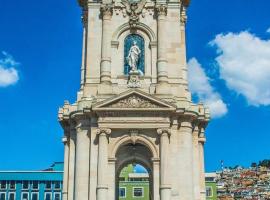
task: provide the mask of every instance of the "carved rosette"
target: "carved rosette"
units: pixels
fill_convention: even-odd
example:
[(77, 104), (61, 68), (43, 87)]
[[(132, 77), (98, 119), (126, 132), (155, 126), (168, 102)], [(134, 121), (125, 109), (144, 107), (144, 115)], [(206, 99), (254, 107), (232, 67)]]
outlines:
[(113, 12), (113, 8), (112, 4), (102, 4), (100, 8), (101, 15), (104, 19), (104, 17), (110, 18), (112, 16)]
[(156, 5), (155, 8), (155, 9), (157, 16), (166, 16), (167, 14), (167, 5), (161, 4), (160, 5)]

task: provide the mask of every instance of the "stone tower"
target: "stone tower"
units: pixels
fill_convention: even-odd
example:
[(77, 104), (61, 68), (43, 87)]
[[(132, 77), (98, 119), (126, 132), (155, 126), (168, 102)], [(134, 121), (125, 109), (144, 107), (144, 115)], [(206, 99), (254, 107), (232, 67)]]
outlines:
[(210, 117), (208, 110), (201, 104), (192, 103), (190, 93), (188, 89), (185, 34), (186, 12), (190, 0), (113, 0), (94, 1), (90, 0), (79, 0), (83, 15), (83, 35), (81, 77), (80, 89), (75, 103), (71, 104), (66, 101), (63, 107), (59, 111), (59, 120), (64, 130), (65, 158), (63, 196), (63, 200), (113, 200), (118, 199), (118, 180), (120, 171), (125, 165), (136, 162), (144, 166), (150, 174), (150, 200), (200, 200), (205, 199), (204, 172), (204, 146), (205, 138), (204, 131)]

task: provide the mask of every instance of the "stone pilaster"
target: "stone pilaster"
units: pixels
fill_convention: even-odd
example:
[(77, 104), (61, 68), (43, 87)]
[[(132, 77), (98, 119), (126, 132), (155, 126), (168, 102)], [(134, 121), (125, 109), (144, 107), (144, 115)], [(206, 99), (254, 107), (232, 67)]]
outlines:
[(68, 190), (68, 198), (69, 200), (73, 200), (74, 199), (74, 195), (75, 173), (75, 158), (76, 154), (75, 150), (76, 142), (76, 131), (75, 127), (72, 126), (70, 130), (69, 148), (69, 169)]
[(157, 18), (157, 33), (158, 37), (157, 42), (158, 42), (157, 51), (157, 74), (158, 84), (156, 89), (158, 94), (163, 94), (163, 93), (167, 94), (169, 92), (168, 81), (167, 60), (166, 52), (167, 48), (166, 46), (167, 42), (166, 29), (167, 29), (166, 25), (167, 25), (166, 21), (167, 17), (167, 6), (164, 4), (160, 4), (155, 7)]
[(180, 137), (180, 144), (179, 154), (181, 151), (181, 163), (179, 166), (179, 170), (181, 174), (181, 177), (179, 177), (181, 200), (194, 199), (193, 178), (193, 147), (192, 126), (192, 118), (188, 116), (183, 116), (181, 120), (180, 121), (180, 127), (179, 131)]
[[(181, 7), (180, 18), (180, 28), (181, 34), (180, 32), (181, 42), (181, 48), (183, 48), (184, 55), (183, 58), (186, 59), (186, 25), (187, 19), (186, 10), (186, 6), (182, 5)], [(188, 81), (187, 78), (188, 80), (187, 71), (187, 66), (185, 65), (182, 69), (182, 74), (184, 83), (187, 85), (188, 85)], [(185, 61), (186, 63), (186, 60)]]
[(169, 177), (168, 172), (169, 174), (168, 159), (169, 155), (168, 154), (169, 146), (169, 142), (170, 130), (168, 129), (158, 129), (157, 132), (160, 136), (160, 199), (163, 200), (170, 200), (171, 196), (171, 186), (169, 182)]
[(199, 153), (200, 169), (200, 186), (201, 200), (205, 200), (206, 199), (205, 182), (205, 172), (204, 155), (204, 145), (206, 141), (204, 132), (204, 128), (202, 127), (201, 126), (199, 137)]
[(82, 47), (82, 53), (81, 70), (81, 88), (82, 90), (85, 83), (85, 79), (86, 65), (87, 55), (86, 57), (87, 45), (87, 33), (88, 13), (88, 9), (86, 6), (84, 9), (83, 7), (82, 16), (83, 30)]
[(64, 136), (62, 139), (62, 141), (64, 145), (64, 165), (63, 182), (62, 199), (65, 200), (69, 199), (68, 198), (68, 184), (69, 168), (69, 140), (67, 136)]
[(159, 189), (160, 175), (160, 171), (159, 169), (160, 163), (159, 159), (155, 158), (152, 159), (153, 167), (153, 193), (154, 199), (152, 200), (160, 200), (159, 192), (160, 188)]
[(89, 119), (79, 119), (77, 120), (76, 133), (76, 150), (75, 181), (75, 199), (88, 200), (89, 176), (89, 160), (90, 144), (90, 140), (88, 135), (90, 130), (90, 123)]
[(110, 84), (111, 82), (111, 45), (111, 29), (110, 27), (112, 14), (113, 12), (113, 6), (110, 4), (102, 4), (100, 10), (102, 18), (102, 41), (101, 60), (101, 83), (105, 83)]
[(193, 175), (194, 193), (194, 198), (195, 200), (199, 200), (201, 199), (200, 192), (200, 173), (200, 169), (199, 152), (199, 139), (198, 137), (199, 133), (199, 129), (197, 125), (195, 125), (193, 132)]
[(107, 181), (108, 161), (108, 140), (107, 136), (111, 133), (111, 129), (99, 129), (97, 130), (98, 140), (98, 167), (97, 194), (97, 200), (107, 200), (108, 198), (108, 185)]

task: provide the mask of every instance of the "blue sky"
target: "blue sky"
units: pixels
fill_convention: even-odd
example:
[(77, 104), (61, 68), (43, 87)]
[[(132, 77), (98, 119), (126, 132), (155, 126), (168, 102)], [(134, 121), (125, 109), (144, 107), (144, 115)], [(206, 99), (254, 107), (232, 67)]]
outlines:
[[(35, 0), (16, 1), (0, 0), (0, 103), (0, 145), (1, 149), (0, 164), (0, 169), (40, 169), (45, 168), (53, 162), (63, 160), (62, 130), (57, 121), (57, 111), (66, 99), (74, 103), (80, 80), (81, 46), (82, 28), (81, 30), (80, 10), (75, 0), (67, 1), (61, 0), (33, 1)], [(221, 0), (217, 1), (209, 0), (193, 0), (188, 11), (187, 38), (187, 46), (191, 84), (194, 99), (206, 102), (214, 114), (213, 119), (206, 130), (207, 140), (205, 152), (206, 158), (206, 171), (212, 171), (220, 168), (220, 160), (224, 160), (225, 165), (232, 166), (239, 164), (247, 166), (252, 162), (270, 157), (269, 143), (270, 137), (269, 121), (270, 117), (270, 40), (270, 29), (269, 16), (270, 2), (266, 0), (255, 1), (251, 0)]]

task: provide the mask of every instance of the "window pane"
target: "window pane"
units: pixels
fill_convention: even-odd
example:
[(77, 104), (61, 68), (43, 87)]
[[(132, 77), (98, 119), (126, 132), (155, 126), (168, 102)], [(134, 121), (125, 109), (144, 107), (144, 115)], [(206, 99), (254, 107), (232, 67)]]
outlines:
[(142, 197), (143, 195), (143, 188), (134, 188), (133, 191), (133, 196), (136, 197)]
[(28, 200), (28, 193), (23, 193), (22, 198), (22, 200)]
[(9, 193), (9, 200), (15, 200), (15, 194), (13, 193)]
[(55, 197), (54, 200), (60, 200), (60, 193), (55, 193)]
[(51, 181), (46, 181), (46, 189), (51, 189)]
[(27, 181), (23, 181), (23, 189), (28, 189), (29, 187), (29, 182)]
[(126, 197), (126, 189), (124, 188), (120, 188), (119, 191), (119, 196), (122, 197)]
[(2, 189), (6, 189), (6, 181), (1, 181), (0, 184), (1, 185), (0, 188)]
[(212, 188), (210, 187), (206, 187), (206, 195), (207, 197), (211, 197), (212, 195)]
[(0, 200), (6, 200), (5, 197), (5, 193), (1, 193), (0, 196)]
[(36, 193), (32, 193), (32, 200), (38, 200), (38, 194)]
[(33, 181), (32, 186), (33, 189), (38, 189), (38, 185), (39, 187), (38, 182), (39, 181)]
[(10, 181), (10, 189), (15, 189), (16, 182), (14, 181)]
[(46, 193), (45, 196), (45, 200), (51, 200), (51, 194), (50, 193)]
[(61, 185), (59, 181), (58, 181), (56, 182), (55, 183), (55, 189), (60, 189), (61, 187)]

